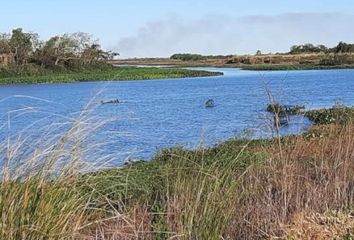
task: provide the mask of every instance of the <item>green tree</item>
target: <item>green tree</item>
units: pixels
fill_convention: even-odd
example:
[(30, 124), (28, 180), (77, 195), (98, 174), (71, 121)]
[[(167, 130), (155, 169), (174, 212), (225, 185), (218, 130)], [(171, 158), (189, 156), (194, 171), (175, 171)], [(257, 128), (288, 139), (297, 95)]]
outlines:
[(27, 33), (23, 32), (22, 28), (18, 28), (13, 30), (12, 33), (9, 43), (12, 54), (13, 52), (15, 63), (18, 65), (22, 65), (27, 64), (28, 60), (39, 42), (38, 38), (38, 34), (31, 33)]
[(93, 64), (91, 63), (102, 61), (112, 60), (114, 57), (119, 55), (120, 54), (115, 52), (109, 51), (104, 51), (99, 44), (92, 44), (91, 46), (86, 48), (81, 55), (81, 59), (82, 59), (84, 63), (89, 64)]
[(344, 42), (339, 42), (337, 46), (333, 48), (332, 52), (333, 51), (335, 53), (353, 53), (354, 51), (354, 44), (348, 44)]

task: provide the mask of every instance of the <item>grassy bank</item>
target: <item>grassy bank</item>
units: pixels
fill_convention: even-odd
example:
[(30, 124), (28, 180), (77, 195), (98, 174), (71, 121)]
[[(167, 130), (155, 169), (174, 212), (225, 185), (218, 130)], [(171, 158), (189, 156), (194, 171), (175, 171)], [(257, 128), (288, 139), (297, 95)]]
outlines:
[[(7, 239), (200, 239), (269, 239), (273, 238), (296, 239), (351, 239), (354, 228), (354, 220), (350, 214), (354, 206), (354, 191), (352, 187), (354, 180), (354, 135), (353, 122), (347, 121), (320, 123), (303, 136), (293, 136), (268, 140), (231, 140), (209, 149), (184, 150), (178, 147), (162, 151), (156, 155), (152, 161), (136, 163), (122, 168), (101, 170), (83, 174), (77, 171), (85, 166), (82, 153), (95, 150), (85, 146), (82, 134), (87, 135), (87, 121), (81, 126), (80, 121), (74, 123), (67, 133), (55, 142), (48, 145), (42, 142), (31, 155), (25, 149), (21, 150), (21, 144), (11, 147), (8, 152), (0, 157), (5, 165), (0, 186), (0, 205), (2, 216), (0, 224), (0, 239)], [(26, 163), (17, 165), (12, 172), (7, 166), (13, 166), (16, 159)]]
[(0, 84), (20, 84), (43, 83), (57, 83), (80, 82), (90, 81), (107, 80), (135, 80), (158, 79), (176, 78), (199, 77), (222, 75), (222, 73), (218, 72), (197, 71), (184, 69), (172, 68), (146, 68), (124, 67), (118, 67), (101, 70), (87, 70), (65, 73), (52, 73), (28, 75), (6, 76), (0, 77)]

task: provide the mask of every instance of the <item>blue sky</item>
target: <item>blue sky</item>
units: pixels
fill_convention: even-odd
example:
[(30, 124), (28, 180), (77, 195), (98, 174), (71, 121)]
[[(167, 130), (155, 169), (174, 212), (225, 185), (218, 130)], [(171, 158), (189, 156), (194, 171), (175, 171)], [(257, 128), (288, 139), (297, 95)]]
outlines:
[(352, 30), (351, 24), (354, 19), (354, 0), (251, 0), (247, 1), (229, 0), (122, 0), (63, 0), (59, 1), (51, 0), (2, 0), (0, 18), (0, 32), (8, 32), (15, 27), (21, 27), (29, 31), (38, 32), (43, 39), (56, 34), (81, 31), (90, 33), (99, 38), (105, 48), (116, 50), (126, 57), (141, 56), (167, 56), (174, 52), (197, 52), (205, 54), (250, 53), (259, 49), (270, 52), (283, 51), (291, 44), (314, 41), (318, 43), (333, 44), (340, 40), (349, 41), (354, 41), (354, 33), (347, 33)]

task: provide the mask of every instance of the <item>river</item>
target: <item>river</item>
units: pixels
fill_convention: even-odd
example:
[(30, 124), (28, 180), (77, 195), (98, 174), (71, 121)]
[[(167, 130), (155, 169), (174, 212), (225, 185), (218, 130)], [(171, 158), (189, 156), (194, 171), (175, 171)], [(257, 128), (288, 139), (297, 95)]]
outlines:
[[(158, 80), (117, 81), (107, 82), (103, 81), (59, 84), (23, 85), (0, 86), (0, 140), (20, 135), (29, 139), (43, 137), (45, 132), (58, 133), (77, 117), (86, 109), (88, 119), (96, 123), (100, 120), (110, 120), (94, 133), (94, 141), (102, 143), (102, 153), (115, 154), (113, 165), (119, 165), (128, 158), (141, 159), (149, 159), (160, 149), (177, 145), (192, 148), (199, 146), (210, 146), (234, 137), (246, 137), (250, 138), (269, 137), (274, 135), (270, 116), (265, 110), (269, 101), (269, 92), (278, 103), (294, 105), (298, 104), (305, 105), (307, 109), (329, 107), (338, 102), (348, 105), (354, 105), (354, 70), (273, 71), (247, 71), (229, 68), (201, 68), (205, 70), (225, 72), (223, 76), (196, 78)], [(281, 134), (298, 134), (312, 124), (304, 117), (293, 117), (290, 125), (281, 129)], [(205, 109), (205, 102), (209, 99), (214, 99), (215, 107)], [(100, 104), (100, 101), (119, 99), (119, 104)]]

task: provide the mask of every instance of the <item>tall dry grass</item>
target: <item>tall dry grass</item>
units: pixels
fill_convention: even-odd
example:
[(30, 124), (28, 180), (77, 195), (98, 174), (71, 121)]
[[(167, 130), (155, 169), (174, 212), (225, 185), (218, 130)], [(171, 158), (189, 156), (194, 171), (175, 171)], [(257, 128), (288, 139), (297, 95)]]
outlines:
[(332, 211), (344, 213), (353, 211), (354, 191), (354, 132), (353, 125), (320, 127), (318, 136), (313, 138), (295, 137), (283, 142), (282, 153), (277, 146), (268, 147), (262, 150), (269, 153), (269, 158), (261, 168), (252, 168), (242, 179), (242, 193), (244, 197), (238, 199), (235, 205), (239, 206), (234, 210), (233, 221), (229, 227), (227, 236), (236, 236), (242, 239), (266, 239), (282, 237), (288, 237), (293, 234), (293, 239), (330, 239), (343, 237), (347, 230), (353, 232), (352, 225), (342, 225), (341, 231), (330, 231), (325, 233), (320, 230), (313, 232), (309, 231), (315, 224), (309, 225), (303, 229), (299, 229), (295, 234), (289, 231), (299, 215), (311, 216), (313, 213), (323, 215)]
[(188, 151), (177, 148), (163, 153), (154, 160), (160, 166), (146, 174), (151, 178), (152, 190), (130, 206), (129, 201), (125, 206), (125, 214), (130, 219), (129, 224), (120, 220), (96, 226), (102, 234), (101, 239), (290, 239), (329, 239), (353, 236), (354, 228), (354, 220), (351, 214), (354, 200), (354, 147), (353, 124), (342, 126), (336, 125), (315, 127), (310, 133), (303, 136), (280, 138), (281, 149), (277, 139), (260, 141), (231, 141), (223, 144), (214, 149)]

